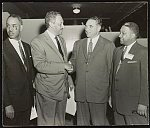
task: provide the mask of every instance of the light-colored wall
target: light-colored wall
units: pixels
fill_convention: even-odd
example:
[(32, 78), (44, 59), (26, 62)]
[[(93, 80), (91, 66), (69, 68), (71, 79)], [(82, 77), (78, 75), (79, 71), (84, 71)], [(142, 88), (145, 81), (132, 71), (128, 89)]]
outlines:
[[(30, 43), (32, 39), (41, 33), (45, 30), (44, 27), (45, 27), (44, 22), (45, 22), (44, 19), (23, 19), (24, 28), (22, 34), (22, 39), (27, 42)], [(66, 42), (68, 53), (72, 51), (74, 42), (82, 38), (82, 35), (84, 35), (84, 25), (74, 25), (70, 26), (65, 26), (65, 27), (63, 31), (62, 35), (64, 38)], [(119, 33), (120, 32), (101, 32), (101, 35), (111, 41), (115, 43), (116, 39), (117, 40)], [(138, 39), (139, 44), (143, 45), (143, 46), (147, 47), (148, 42), (147, 38), (142, 38)]]
[[(23, 27), (22, 36), (22, 40), (30, 44), (31, 40), (41, 33), (45, 31), (46, 27), (45, 29), (44, 21), (45, 23), (44, 19), (23, 19)], [(84, 35), (84, 25), (73, 25), (71, 26), (65, 26), (65, 27), (63, 31), (62, 35), (64, 38), (66, 42), (68, 53), (72, 51), (74, 42), (84, 37), (81, 36)], [(101, 32), (101, 35), (109, 40), (113, 42), (115, 42), (118, 37), (119, 33), (120, 32)], [(138, 39), (139, 44), (143, 45), (143, 46), (147, 47), (148, 42), (147, 38), (140, 38), (142, 39)], [(7, 22), (6, 21), (6, 20), (9, 15), (8, 13), (4, 12), (3, 13), (3, 22)], [(4, 28), (7, 26), (3, 25), (3, 29)], [(4, 24), (6, 23), (2, 23)]]

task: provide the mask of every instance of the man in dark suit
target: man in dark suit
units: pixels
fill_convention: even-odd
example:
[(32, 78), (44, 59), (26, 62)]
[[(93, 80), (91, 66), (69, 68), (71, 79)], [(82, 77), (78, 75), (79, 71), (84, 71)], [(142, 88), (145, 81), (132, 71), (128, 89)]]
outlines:
[(17, 15), (13, 14), (7, 18), (6, 24), (7, 32), (9, 37), (3, 42), (3, 122), (4, 126), (22, 126), (29, 125), (30, 118), (31, 108), (33, 104), (33, 89), (32, 84), (34, 77), (34, 73), (32, 59), (31, 55), (30, 46), (22, 41), (21, 40), (21, 32), (23, 27), (23, 23), (21, 17)]
[(69, 86), (73, 87), (73, 83), (71, 78), (68, 74), (68, 72), (72, 71), (72, 65), (67, 62), (67, 53), (66, 44), (64, 40), (61, 36), (63, 28), (64, 28), (63, 21), (61, 14), (59, 12), (51, 11), (47, 13), (45, 19), (47, 30), (43, 33), (34, 38), (31, 43), (31, 50), (33, 58), (34, 65), (38, 72), (35, 79), (36, 91), (36, 102), (38, 118), (37, 122), (38, 126), (60, 125), (59, 126), (65, 125), (65, 113)]
[(110, 82), (112, 86), (112, 93), (111, 97), (113, 110), (114, 110), (115, 124), (118, 125), (127, 125), (144, 124), (148, 124), (148, 108), (149, 104), (148, 87), (148, 74), (147, 70), (148, 66), (147, 57), (147, 49), (144, 47), (138, 44), (136, 39), (138, 38), (139, 34), (139, 28), (137, 24), (132, 22), (127, 22), (121, 27), (120, 32), (120, 36), (119, 34), (121, 44), (123, 44), (124, 45), (120, 47), (115, 49), (114, 52), (112, 68), (111, 75), (111, 82)]
[(77, 103), (77, 125), (91, 125), (92, 121), (92, 125), (107, 125), (108, 123), (107, 119), (106, 118), (106, 107), (108, 99), (109, 81), (109, 77), (111, 66), (111, 64), (113, 53), (115, 46), (113, 43), (106, 39), (101, 36), (100, 33), (102, 23), (101, 19), (95, 16), (88, 19), (85, 26), (85, 31), (87, 36), (88, 37), (75, 42), (71, 59), (70, 60), (73, 65), (74, 71), (76, 71), (76, 79), (75, 84), (76, 82), (75, 91), (75, 99)]

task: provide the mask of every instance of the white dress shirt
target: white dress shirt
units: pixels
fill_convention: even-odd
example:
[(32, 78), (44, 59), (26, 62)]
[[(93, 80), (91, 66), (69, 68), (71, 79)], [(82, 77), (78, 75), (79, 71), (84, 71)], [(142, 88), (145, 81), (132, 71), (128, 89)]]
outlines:
[[(15, 49), (19, 56), (23, 64), (24, 64), (24, 62), (19, 49), (19, 45), (18, 40), (12, 39), (9, 38), (9, 40), (12, 45)], [(22, 44), (21, 40), (20, 39), (21, 45), (21, 46), (25, 55), (26, 55), (24, 49), (23, 45)]]
[[(125, 53), (124, 54), (123, 58), (125, 59), (129, 52), (131, 48), (136, 42), (135, 40), (133, 43), (127, 46), (126, 45), (127, 48)], [(125, 48), (125, 47), (124, 47), (124, 48)]]
[[(94, 38), (92, 40), (93, 45), (92, 46), (92, 51), (93, 51), (97, 42), (99, 38), (99, 35)], [(88, 54), (88, 49), (89, 43), (91, 39), (92, 38), (88, 38), (87, 41), (87, 52)]]
[[(58, 46), (55, 38), (56, 36), (48, 30), (45, 30), (49, 33), (48, 34), (52, 40), (58, 50)], [(59, 38), (58, 37), (58, 39), (59, 39)]]

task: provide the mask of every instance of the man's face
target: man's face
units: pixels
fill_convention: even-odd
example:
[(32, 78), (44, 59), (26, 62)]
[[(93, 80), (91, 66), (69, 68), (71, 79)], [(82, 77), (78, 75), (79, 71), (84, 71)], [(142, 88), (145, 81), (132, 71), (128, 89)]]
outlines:
[(122, 26), (120, 30), (120, 36), (119, 34), (120, 39), (120, 43), (126, 45), (131, 45), (129, 44), (133, 43), (133, 38), (134, 40), (135, 35), (131, 29), (130, 31), (130, 28), (126, 26)]
[(56, 16), (56, 21), (54, 23), (54, 30), (56, 34), (57, 35), (63, 34), (62, 33), (64, 27), (63, 22), (63, 21), (62, 17), (59, 15)]
[(13, 17), (9, 17), (8, 21), (7, 19), (6, 27), (8, 35), (10, 39), (14, 39), (18, 40), (20, 37), (20, 33), (22, 30), (22, 26), (18, 19)]
[(92, 19), (89, 19), (86, 23), (85, 30), (85, 34), (86, 32), (87, 37), (92, 38), (98, 35), (101, 28), (100, 24), (99, 26), (96, 21)]

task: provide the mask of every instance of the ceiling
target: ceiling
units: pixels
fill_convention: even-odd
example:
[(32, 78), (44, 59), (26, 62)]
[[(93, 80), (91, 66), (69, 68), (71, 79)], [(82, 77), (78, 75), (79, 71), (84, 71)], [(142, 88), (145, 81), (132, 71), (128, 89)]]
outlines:
[[(136, 11), (140, 9), (145, 5), (148, 3), (146, 2), (80, 2), (76, 3), (72, 2), (4, 2), (3, 5), (3, 11), (6, 12), (19, 14), (22, 18), (39, 19), (43, 19), (45, 16), (47, 11), (53, 11), (51, 10), (58, 11), (62, 14), (62, 15), (64, 19), (64, 24), (81, 24), (82, 22), (84, 23), (87, 19), (88, 18), (92, 16), (99, 16), (103, 19), (103, 23), (106, 24), (110, 24), (111, 26), (116, 25), (122, 21), (125, 18), (136, 12)], [(81, 8), (80, 6), (81, 12), (78, 14), (74, 14), (72, 10), (73, 10), (73, 4), (80, 4)]]

